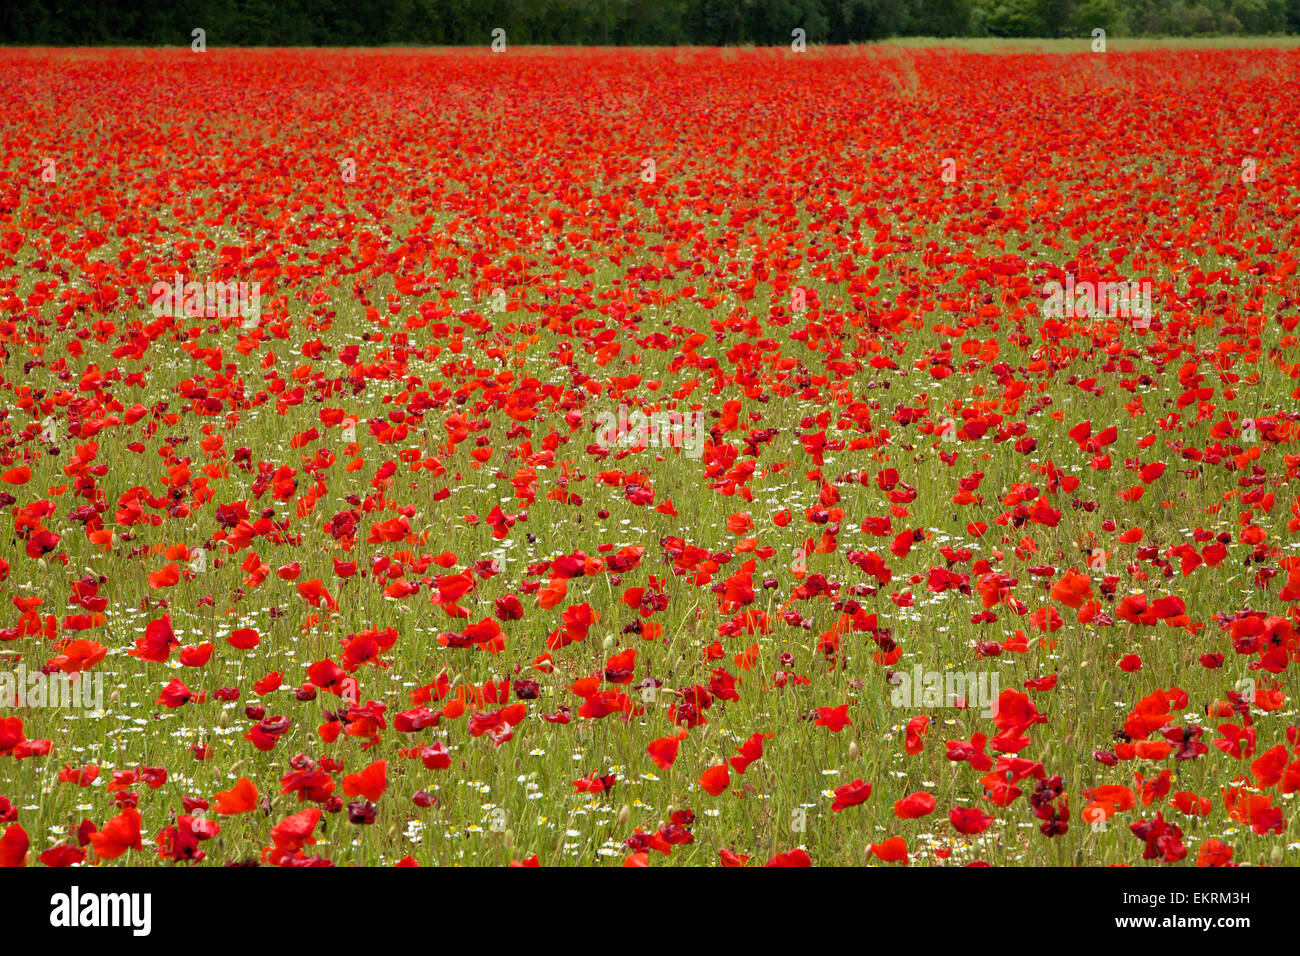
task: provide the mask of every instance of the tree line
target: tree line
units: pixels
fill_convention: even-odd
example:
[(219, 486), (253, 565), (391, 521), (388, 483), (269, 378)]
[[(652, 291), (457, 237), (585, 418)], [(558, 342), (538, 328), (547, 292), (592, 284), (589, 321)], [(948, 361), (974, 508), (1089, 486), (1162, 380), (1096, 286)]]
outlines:
[(189, 46), (192, 29), (201, 28), (212, 46), (489, 45), (493, 29), (505, 29), (509, 44), (584, 45), (789, 45), (794, 28), (802, 29), (808, 43), (844, 44), (904, 36), (957, 37), (1086, 37), (1098, 26), (1112, 35), (1169, 36), (1300, 33), (1300, 0), (370, 0), (170, 0), (4, 0), (0, 5), (0, 43), (26, 45), (132, 45)]

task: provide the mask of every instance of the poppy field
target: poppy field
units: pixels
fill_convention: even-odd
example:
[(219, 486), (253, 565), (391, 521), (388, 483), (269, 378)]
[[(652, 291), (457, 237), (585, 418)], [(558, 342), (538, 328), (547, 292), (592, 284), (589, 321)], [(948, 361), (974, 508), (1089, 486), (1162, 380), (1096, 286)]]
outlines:
[(1289, 47), (1089, 50), (1088, 40), (1046, 51), (908, 47), (373, 50), (0, 50), (0, 830), (0, 865), (683, 866), (1278, 866), (1295, 862), (1300, 783), (1300, 281), (1297, 277), (1300, 53)]

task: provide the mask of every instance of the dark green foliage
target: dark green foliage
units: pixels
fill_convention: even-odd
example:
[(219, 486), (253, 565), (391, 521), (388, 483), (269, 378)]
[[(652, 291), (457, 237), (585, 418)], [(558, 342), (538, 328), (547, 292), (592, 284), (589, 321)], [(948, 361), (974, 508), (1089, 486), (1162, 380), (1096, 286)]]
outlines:
[(189, 46), (193, 28), (203, 28), (210, 46), (264, 46), (489, 45), (493, 29), (505, 28), (509, 44), (590, 45), (664, 45), (789, 44), (795, 28), (803, 28), (810, 43), (851, 43), (901, 36), (1087, 37), (1095, 26), (1114, 34), (1187, 36), (1221, 33), (1300, 33), (1300, 0), (372, 0), (366, 3), (322, 0), (5, 0), (0, 5), (0, 43), (55, 46), (119, 44)]

